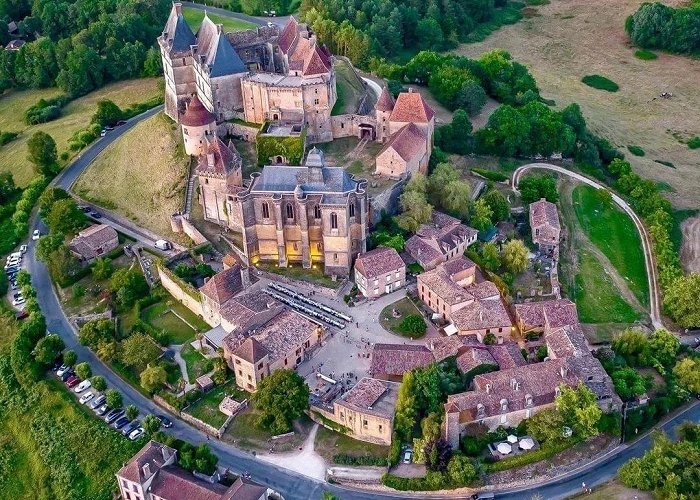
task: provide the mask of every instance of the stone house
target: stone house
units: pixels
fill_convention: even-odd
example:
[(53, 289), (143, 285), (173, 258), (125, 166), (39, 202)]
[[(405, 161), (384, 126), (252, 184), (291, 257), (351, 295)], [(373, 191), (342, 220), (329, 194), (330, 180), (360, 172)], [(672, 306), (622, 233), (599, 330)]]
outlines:
[(416, 368), (427, 366), (435, 361), (432, 353), (426, 346), (417, 344), (389, 344), (375, 343), (372, 348), (369, 374), (374, 378), (388, 381), (401, 382), (404, 374), (405, 373)]
[(83, 263), (91, 263), (96, 259), (102, 257), (118, 247), (119, 244), (117, 231), (109, 225), (103, 224), (97, 224), (89, 227), (79, 232), (69, 243), (69, 249), (74, 256)]
[(223, 306), (231, 299), (242, 291), (250, 286), (250, 276), (248, 267), (237, 264), (232, 267), (222, 271), (209, 278), (199, 290), (201, 299), (202, 309), (205, 321), (212, 326), (217, 326), (222, 323), (221, 312)]
[(541, 252), (551, 255), (555, 253), (555, 251), (559, 244), (561, 228), (556, 205), (543, 198), (529, 205), (529, 220), (531, 228), (533, 243), (537, 244)]
[(387, 293), (390, 293), (404, 286), (406, 282), (406, 267), (398, 253), (394, 248), (380, 247), (370, 251), (360, 254), (355, 261), (355, 282), (361, 294), (368, 298), (375, 298)]
[(416, 233), (406, 241), (405, 250), (424, 270), (431, 270), (442, 263), (462, 256), (468, 247), (477, 241), (478, 231), (463, 224), (458, 219), (437, 211), (433, 211), (431, 223), (420, 226)]
[(240, 477), (229, 487), (216, 483), (212, 483), (199, 478), (177, 465), (177, 450), (154, 441), (150, 441), (115, 474), (122, 500), (172, 500), (191, 499), (214, 500), (265, 500), (277, 493), (272, 490), (249, 479)]
[(415, 124), (411, 123), (402, 128), (391, 137), (376, 157), (376, 174), (394, 178), (398, 178), (404, 175), (410, 175), (417, 172), (423, 174), (427, 173), (430, 149), (424, 133)]
[(218, 224), (225, 224), (228, 219), (227, 208), (227, 201), (229, 193), (233, 192), (237, 189), (242, 189), (242, 161), (240, 156), (232, 143), (227, 146), (216, 136), (212, 138), (206, 137), (202, 153), (197, 157), (197, 165), (194, 173), (198, 176), (199, 186), (199, 201), (202, 206), (205, 219)]
[(529, 333), (543, 333), (546, 327), (553, 328), (558, 328), (567, 325), (574, 324), (577, 320), (577, 313), (575, 304), (568, 299), (558, 299), (553, 300), (514, 304), (516, 324), (523, 336)]

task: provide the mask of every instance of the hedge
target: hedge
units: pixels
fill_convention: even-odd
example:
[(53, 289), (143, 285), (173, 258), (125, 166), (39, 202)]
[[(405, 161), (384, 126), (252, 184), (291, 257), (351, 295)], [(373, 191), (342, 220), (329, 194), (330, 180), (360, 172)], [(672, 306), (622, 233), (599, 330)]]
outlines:
[(341, 453), (333, 456), (333, 462), (340, 465), (363, 466), (387, 466), (387, 457), (367, 456), (361, 456), (359, 457)]
[(500, 172), (486, 169), (478, 168), (472, 168), (471, 172), (494, 182), (503, 182), (509, 179), (507, 175)]
[(496, 462), (484, 465), (488, 472), (497, 472), (519, 467), (547, 459), (569, 448), (582, 441), (581, 438), (573, 437), (569, 439), (553, 443), (546, 443), (537, 449), (526, 452), (522, 454), (500, 460)]
[(48, 99), (41, 99), (36, 103), (25, 110), (23, 117), (24, 121), (27, 125), (34, 125), (51, 121), (60, 117), (62, 108), (71, 100), (69, 96), (65, 95), (61, 95), (56, 97)]
[(581, 81), (588, 86), (596, 89), (603, 90), (610, 92), (617, 92), (620, 86), (613, 81), (607, 78), (600, 75), (588, 75), (583, 77)]
[(282, 136), (264, 135), (269, 126), (269, 123), (265, 123), (256, 137), (256, 145), (258, 166), (263, 166), (270, 163), (270, 159), (278, 155), (283, 156), (290, 165), (300, 165), (304, 155), (306, 135), (307, 131), (305, 126), (299, 136)]

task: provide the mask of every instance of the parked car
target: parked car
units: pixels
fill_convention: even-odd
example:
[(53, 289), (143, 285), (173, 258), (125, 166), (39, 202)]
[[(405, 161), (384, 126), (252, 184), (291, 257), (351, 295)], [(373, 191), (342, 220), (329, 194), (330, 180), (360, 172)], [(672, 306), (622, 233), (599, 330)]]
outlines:
[(26, 253), (28, 248), (26, 244), (22, 244), (24, 245), (21, 245), (19, 250), (21, 254), (25, 254)]
[(120, 418), (124, 413), (124, 409), (113, 409), (106, 414), (104, 418), (107, 423), (109, 424), (113, 423), (116, 419)]
[(93, 399), (89, 404), (90, 408), (94, 410), (98, 409), (100, 406), (104, 405), (106, 400), (106, 396), (105, 395), (101, 395)]
[(105, 129), (103, 129), (100, 134), (100, 137), (105, 137), (107, 133), (107, 130)]
[(130, 440), (134, 441), (141, 437), (144, 433), (145, 432), (143, 428), (139, 427), (131, 432), (128, 436)]
[(403, 459), (403, 463), (406, 464), (410, 464), (412, 460), (412, 451), (408, 450), (404, 453)]
[(98, 416), (103, 416), (111, 410), (106, 403), (104, 403), (96, 409), (95, 412)]
[(65, 382), (68, 388), (72, 388), (76, 386), (82, 382), (80, 378), (75, 375), (71, 375)]
[(96, 211), (92, 211), (94, 212), (90, 212), (90, 216), (94, 218), (95, 219), (100, 219), (102, 216), (102, 214)]
[(162, 426), (165, 428), (169, 428), (173, 425), (172, 421), (165, 416), (163, 415), (155, 414), (154, 416), (160, 421)]
[(124, 436), (128, 436), (131, 432), (140, 426), (140, 422), (136, 419), (134, 419), (123, 427), (121, 431)]
[(120, 429), (124, 427), (125, 425), (129, 423), (129, 419), (126, 416), (122, 415), (111, 425), (116, 429)]
[(63, 364), (57, 369), (56, 373), (58, 377), (61, 377), (66, 371), (70, 369), (70, 366)]
[(121, 126), (126, 124), (128, 122), (125, 120), (120, 120), (116, 122), (115, 126)]
[(93, 392), (86, 392), (80, 397), (79, 402), (81, 404), (85, 404), (93, 399), (95, 395)]
[(38, 230), (34, 230), (32, 234), (32, 240), (37, 240), (40, 238), (41, 234), (39, 230), (37, 229)]
[(78, 385), (73, 389), (75, 393), (80, 393), (90, 388), (92, 383), (88, 380), (84, 380)]
[(27, 301), (22, 297), (20, 297), (13, 300), (12, 305), (16, 307), (21, 305), (25, 303)]
[(74, 371), (72, 368), (72, 367), (62, 373), (60, 376), (62, 382), (66, 382), (68, 381), (70, 377), (74, 376)]
[(172, 246), (170, 242), (166, 240), (160, 239), (155, 242), (155, 248), (166, 251), (167, 250), (171, 250)]

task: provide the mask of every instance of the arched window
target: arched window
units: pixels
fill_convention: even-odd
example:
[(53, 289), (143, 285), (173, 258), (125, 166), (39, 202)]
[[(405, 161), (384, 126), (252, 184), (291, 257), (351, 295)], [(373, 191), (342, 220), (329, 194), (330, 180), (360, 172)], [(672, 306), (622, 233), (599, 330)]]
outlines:
[(262, 214), (263, 218), (267, 219), (270, 218), (269, 204), (267, 202), (263, 202), (262, 207)]
[(293, 207), (291, 203), (288, 203), (286, 206), (286, 213), (287, 219), (293, 219), (294, 217), (294, 212)]
[(354, 203), (351, 203), (349, 206), (349, 217), (354, 217), (355, 215), (355, 207)]
[(315, 205), (314, 210), (314, 218), (316, 219), (320, 219), (321, 217), (321, 210), (319, 205)]
[(338, 221), (337, 214), (334, 212), (332, 212), (330, 217), (331, 225), (331, 229), (337, 229), (338, 227)]

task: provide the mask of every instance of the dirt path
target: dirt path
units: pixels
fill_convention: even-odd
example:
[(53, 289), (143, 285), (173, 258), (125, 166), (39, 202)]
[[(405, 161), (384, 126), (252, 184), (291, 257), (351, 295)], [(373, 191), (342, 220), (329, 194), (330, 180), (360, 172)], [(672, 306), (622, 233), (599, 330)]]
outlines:
[(681, 228), (683, 236), (680, 252), (681, 261), (686, 271), (690, 272), (700, 273), (700, 216), (696, 216), (687, 219), (681, 224)]

